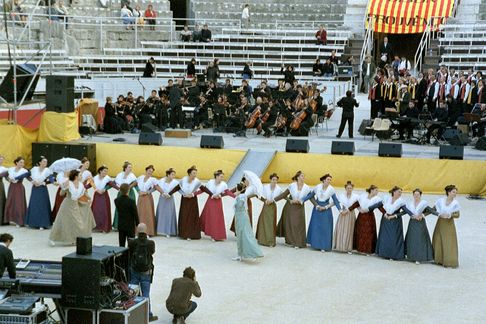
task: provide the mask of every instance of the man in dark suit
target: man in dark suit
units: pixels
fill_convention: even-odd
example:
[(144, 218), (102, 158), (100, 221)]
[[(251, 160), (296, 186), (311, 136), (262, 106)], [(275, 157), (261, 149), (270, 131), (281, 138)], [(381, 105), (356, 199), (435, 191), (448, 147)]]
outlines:
[(135, 227), (139, 224), (139, 220), (137, 208), (135, 201), (131, 199), (128, 195), (130, 188), (129, 184), (122, 184), (120, 187), (121, 196), (115, 199), (115, 205), (118, 211), (119, 218), (118, 219), (119, 246), (125, 247), (125, 242), (130, 238), (135, 238)]
[(391, 45), (388, 41), (388, 37), (384, 37), (383, 43), (381, 47), (380, 48), (380, 57), (383, 57), (381, 56), (386, 55), (387, 59), (387, 62), (390, 62), (393, 57), (393, 50)]
[(13, 259), (13, 254), (9, 247), (13, 240), (13, 235), (6, 233), (0, 235), (0, 275), (4, 274), (6, 268), (11, 279), (16, 279), (16, 268)]
[(346, 93), (346, 97), (344, 97), (337, 102), (337, 106), (342, 107), (343, 111), (340, 125), (338, 134), (335, 136), (340, 139), (345, 127), (347, 121), (348, 123), (348, 130), (349, 138), (353, 138), (353, 134), (354, 112), (354, 107), (359, 107), (359, 103), (354, 99), (352, 91), (348, 90)]
[(144, 70), (143, 77), (155, 77), (155, 61), (153, 57), (151, 57), (147, 62)]

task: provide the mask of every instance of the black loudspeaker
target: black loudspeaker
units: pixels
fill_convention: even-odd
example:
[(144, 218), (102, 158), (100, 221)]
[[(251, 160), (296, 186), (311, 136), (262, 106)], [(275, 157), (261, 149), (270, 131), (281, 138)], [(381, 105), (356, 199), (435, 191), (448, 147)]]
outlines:
[(469, 143), (469, 139), (468, 134), (465, 134), (461, 132), (448, 140), (449, 144), (453, 145), (457, 145), (464, 146), (468, 144)]
[(286, 144), (286, 152), (290, 152), (307, 153), (309, 152), (310, 148), (308, 140), (292, 139), (287, 139)]
[(150, 123), (145, 123), (141, 125), (141, 132), (144, 133), (155, 133), (157, 131), (157, 127)]
[(39, 161), (41, 156), (43, 156), (48, 159), (47, 160), (50, 165), (53, 161), (51, 157), (51, 144), (49, 143), (44, 143), (38, 142), (40, 143), (32, 143), (32, 166), (35, 166), (38, 161)]
[[(90, 165), (89, 169), (94, 176), (96, 173), (97, 168), (96, 153), (96, 143), (81, 143), (77, 144), (69, 144), (69, 157), (74, 158), (80, 160), (86, 157), (90, 161)], [(55, 147), (58, 144), (54, 144)], [(57, 159), (61, 157), (57, 157)]]
[(90, 237), (77, 237), (76, 240), (76, 253), (79, 255), (87, 255), (92, 253), (92, 238)]
[(143, 132), (139, 134), (139, 142), (138, 140), (139, 145), (156, 145), (161, 146), (163, 142), (162, 139), (162, 137), (160, 133), (149, 133)]
[(475, 148), (478, 150), (486, 151), (486, 137), (482, 137), (480, 138), (479, 138), (476, 144)]
[(461, 133), (456, 129), (447, 129), (443, 132), (442, 136), (444, 139), (444, 140), (448, 141), (459, 134)]
[(61, 113), (67, 113), (74, 112), (74, 76), (66, 76), (53, 75), (49, 76), (46, 76), (46, 110)]
[(379, 143), (379, 148), (378, 155), (381, 157), (401, 157), (402, 155), (402, 144), (386, 143)]
[(354, 155), (355, 149), (354, 142), (346, 141), (333, 141), (332, 144), (331, 150), (331, 154), (352, 155)]
[[(25, 100), (32, 100), (33, 95), (40, 75), (34, 76), (36, 70), (36, 66), (32, 64), (20, 64), (16, 66), (16, 73), (17, 95), (17, 102), (19, 102), (26, 93), (27, 93)], [(14, 102), (14, 69), (13, 65), (8, 71), (6, 76), (0, 86), (0, 94), (7, 102), (12, 103)], [(33, 79), (32, 86), (28, 89), (29, 84)]]
[(200, 147), (203, 148), (217, 148), (221, 149), (224, 148), (224, 141), (222, 136), (208, 135), (203, 135), (201, 136)]
[(371, 126), (372, 125), (372, 121), (368, 119), (363, 119), (358, 130), (358, 133), (363, 136), (368, 135), (366, 128)]
[(60, 143), (38, 142), (34, 142), (32, 145), (32, 165), (36, 164), (42, 155), (47, 158), (49, 164), (59, 159), (66, 157), (70, 157), (75, 158), (80, 160), (84, 157), (87, 157), (90, 162), (90, 167), (89, 169), (94, 175), (96, 171), (96, 143), (84, 143), (70, 144)]
[(440, 145), (439, 156), (440, 159), (450, 159), (463, 160), (464, 152), (464, 146), (450, 145)]

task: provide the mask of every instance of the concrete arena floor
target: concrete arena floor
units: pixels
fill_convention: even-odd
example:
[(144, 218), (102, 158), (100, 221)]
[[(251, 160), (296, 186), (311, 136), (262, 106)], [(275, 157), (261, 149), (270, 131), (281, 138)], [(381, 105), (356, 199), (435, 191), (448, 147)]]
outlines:
[[(159, 316), (159, 323), (171, 323), (171, 317), (165, 307), (165, 300), (169, 293), (172, 279), (181, 275), (184, 268), (190, 265), (195, 269), (203, 294), (202, 298), (196, 300), (199, 306), (195, 313), (189, 318), (188, 323), (355, 323), (486, 323), (486, 309), (483, 304), (486, 291), (485, 271), (486, 229), (486, 202), (469, 200), (460, 195), (459, 200), (462, 206), (462, 216), (456, 223), (458, 233), (460, 268), (448, 269), (431, 264), (416, 265), (412, 263), (385, 260), (372, 256), (351, 255), (332, 252), (323, 253), (309, 249), (296, 249), (285, 246), (282, 239), (278, 239), (277, 248), (262, 247), (265, 257), (256, 262), (235, 262), (230, 259), (236, 255), (236, 245), (234, 235), (228, 230), (228, 241), (213, 243), (207, 236), (200, 240), (186, 241), (175, 238), (156, 237), (155, 274), (151, 293), (153, 312)], [(61, 260), (62, 256), (74, 251), (74, 247), (50, 247), (48, 242), (49, 230), (40, 231), (32, 229), (9, 226), (0, 230), (14, 234), (13, 251), (15, 257), (50, 260)], [(93, 240), (96, 245), (117, 245), (117, 232), (108, 234), (94, 233)], [(223, 200), (227, 229), (233, 215), (233, 200), (226, 196)], [(255, 225), (261, 206), (259, 200), (252, 205)], [(431, 236), (437, 219), (433, 216), (428, 216), (427, 222)], [(310, 220), (311, 204), (306, 204), (307, 224)], [(431, 204), (440, 196), (424, 195)], [(201, 210), (207, 195), (203, 195), (198, 198)], [(50, 185), (50, 193), (53, 200), (56, 188)], [(278, 218), (283, 206), (281, 201), (278, 205)], [(30, 184), (26, 184), (28, 198), (30, 195)], [(110, 194), (114, 199), (116, 192), (111, 189)], [(409, 220), (407, 216), (404, 221), (405, 229)], [(175, 202), (179, 207), (179, 194)], [(154, 198), (158, 201), (158, 193)]]

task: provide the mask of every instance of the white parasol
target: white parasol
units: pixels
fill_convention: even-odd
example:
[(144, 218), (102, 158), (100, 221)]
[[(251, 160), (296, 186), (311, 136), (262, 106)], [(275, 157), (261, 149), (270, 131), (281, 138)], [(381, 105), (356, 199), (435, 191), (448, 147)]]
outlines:
[(81, 165), (81, 161), (78, 160), (73, 158), (62, 158), (58, 160), (57, 160), (51, 164), (52, 165), (48, 168), (53, 172), (57, 173), (61, 173), (69, 171), (78, 169)]
[(258, 196), (261, 196), (263, 193), (263, 185), (260, 179), (255, 173), (251, 171), (245, 170), (243, 173), (245, 178), (249, 181), (250, 185), (254, 187), (256, 192), (254, 193)]

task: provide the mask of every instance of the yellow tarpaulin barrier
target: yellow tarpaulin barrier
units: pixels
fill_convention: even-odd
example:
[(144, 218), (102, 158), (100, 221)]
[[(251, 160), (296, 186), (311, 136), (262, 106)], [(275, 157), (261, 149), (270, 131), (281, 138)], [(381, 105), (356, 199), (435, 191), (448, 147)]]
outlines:
[(76, 140), (80, 138), (78, 122), (78, 117), (76, 112), (70, 113), (64, 113), (50, 112), (48, 111), (43, 114), (40, 125), (39, 130), (39, 134), (38, 141), (45, 142), (64, 142), (69, 141)]
[[(373, 18), (373, 30), (376, 32), (392, 34), (402, 34), (421, 33), (425, 31), (428, 21), (432, 18), (431, 22), (434, 29), (437, 29), (439, 25), (444, 24), (446, 17), (450, 16), (454, 6), (454, 0), (369, 0), (367, 12), (369, 17)], [(365, 27), (368, 28), (368, 20)]]
[(176, 169), (177, 177), (181, 178), (186, 175), (186, 170), (194, 164), (198, 170), (198, 177), (201, 179), (212, 179), (214, 171), (221, 169), (226, 175), (227, 180), (245, 154), (245, 151), (229, 150), (204, 149), (181, 147), (173, 147), (149, 146), (122, 144), (98, 143), (96, 145), (97, 162), (98, 166), (105, 165), (109, 168), (109, 174), (114, 176), (121, 171), (124, 161), (128, 161), (132, 163), (133, 167), (133, 172), (137, 175), (142, 175), (148, 165), (153, 164), (155, 168), (154, 176), (161, 177), (165, 176), (165, 170), (172, 168)]
[(408, 158), (394, 158), (363, 156), (345, 156), (322, 154), (310, 154), (278, 153), (263, 176), (263, 180), (268, 183), (268, 176), (273, 172), (277, 172), (281, 182), (288, 183), (297, 170), (302, 170), (306, 176), (306, 183), (314, 185), (318, 183), (321, 176), (327, 173), (333, 175), (333, 187), (343, 187), (347, 180), (351, 180), (357, 188), (365, 188), (372, 184), (376, 185), (382, 190), (387, 191), (397, 184), (407, 192), (419, 188), (428, 193), (443, 193), (444, 186), (454, 183), (462, 194), (477, 194), (486, 195), (486, 161), (468, 161)]
[(13, 165), (13, 161), (16, 157), (21, 156), (25, 159), (26, 167), (31, 167), (31, 152), (32, 142), (37, 141), (38, 134), (38, 130), (33, 130), (16, 125), (7, 125), (6, 121), (2, 121), (0, 124), (0, 152), (5, 158), (4, 166), (9, 166)]

